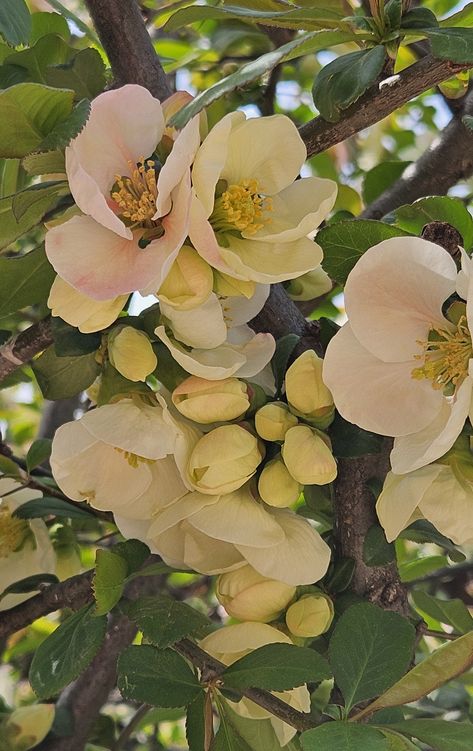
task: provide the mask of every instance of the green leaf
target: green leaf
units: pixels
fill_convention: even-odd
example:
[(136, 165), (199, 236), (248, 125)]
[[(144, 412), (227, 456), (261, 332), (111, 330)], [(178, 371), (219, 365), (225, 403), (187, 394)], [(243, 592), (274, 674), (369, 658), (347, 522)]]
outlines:
[(431, 27), (434, 28), (438, 26), (438, 22), (434, 13), (427, 8), (419, 7), (411, 9), (404, 14), (403, 15), (401, 25), (401, 29), (423, 29)]
[(90, 112), (90, 102), (86, 99), (82, 99), (74, 108), (70, 115), (66, 118), (57, 123), (48, 135), (39, 144), (38, 149), (42, 151), (48, 151), (65, 148), (70, 142), (74, 138), (80, 133), (88, 119)]
[(54, 347), (50, 346), (40, 357), (33, 361), (32, 368), (44, 398), (53, 400), (72, 397), (89, 387), (101, 371), (93, 353), (76, 357), (58, 357), (54, 351)]
[(188, 705), (186, 716), (186, 739), (190, 751), (200, 751), (204, 748), (205, 732), (205, 706), (206, 698), (205, 694), (201, 693)]
[(473, 28), (444, 28), (435, 29), (426, 29), (425, 32), (431, 44), (432, 53), (435, 57), (462, 64), (473, 63)]
[(239, 732), (227, 707), (228, 706), (220, 701), (217, 704), (219, 713), (220, 723), (218, 730), (210, 746), (210, 751), (254, 751), (255, 747), (249, 745)]
[(45, 699), (55, 695), (79, 675), (90, 663), (98, 651), (105, 637), (106, 627), (106, 617), (94, 617), (92, 604), (81, 609), (66, 620), (43, 642), (39, 646), (34, 654), (29, 673), (29, 679), (32, 687), (38, 698)]
[(22, 44), (26, 45), (29, 40), (31, 29), (31, 17), (27, 6), (25, 0), (2, 0), (0, 7), (0, 34), (9, 45), (16, 46)]
[(323, 8), (313, 9), (293, 9), (281, 12), (268, 12), (246, 7), (241, 9), (235, 6), (228, 8), (213, 6), (198, 6), (194, 5), (179, 10), (166, 21), (164, 28), (166, 32), (170, 33), (183, 26), (211, 19), (215, 20), (238, 19), (248, 22), (299, 30), (316, 29), (325, 29), (339, 26), (344, 14), (331, 10), (327, 10)]
[[(74, 50), (66, 43), (62, 37), (55, 34), (49, 34), (42, 37), (29, 48), (14, 53), (5, 58), (4, 65), (8, 67), (12, 66), (17, 69), (20, 68), (24, 71), (24, 80), (34, 81), (41, 84), (49, 84), (46, 75), (49, 66), (59, 65), (65, 62), (74, 54)], [(60, 88), (70, 88), (68, 87), (57, 87)]]
[(327, 591), (331, 593), (340, 593), (344, 591), (349, 587), (353, 577), (356, 565), (354, 560), (350, 558), (345, 558), (341, 557), (335, 562), (333, 570), (326, 582)]
[(442, 27), (469, 27), (473, 22), (473, 2), (468, 2), (461, 10), (446, 18), (442, 19), (438, 24)]
[(400, 564), (399, 569), (400, 578), (402, 582), (411, 582), (420, 579), (441, 568), (448, 566), (448, 560), (446, 556), (438, 555), (434, 555), (430, 556), (424, 556), (417, 559)]
[(22, 166), (30, 176), (34, 176), (48, 174), (61, 173), (65, 173), (65, 157), (62, 151), (57, 150), (48, 152), (31, 154), (25, 157), (22, 161)]
[(106, 81), (104, 63), (100, 54), (96, 49), (90, 47), (79, 51), (71, 60), (60, 65), (56, 65), (48, 69), (46, 75), (46, 83), (57, 88), (74, 89), (77, 100), (94, 98), (105, 89)]
[(301, 735), (301, 741), (304, 751), (321, 751), (325, 749), (332, 751), (388, 751), (388, 744), (385, 736), (375, 728), (343, 722), (330, 722), (305, 732)]
[(366, 205), (371, 203), (398, 179), (399, 179), (405, 170), (412, 162), (408, 161), (383, 161), (367, 172), (364, 177), (363, 184), (363, 199)]
[(324, 252), (324, 258), (323, 265), (326, 272), (336, 281), (342, 284), (346, 282), (348, 275), (365, 251), (384, 240), (392, 237), (409, 235), (403, 229), (373, 220), (349, 220), (334, 224), (320, 230), (317, 235), (317, 242), (322, 248)]
[(52, 318), (52, 329), (54, 341), (54, 348), (55, 352), (58, 357), (69, 356), (79, 356), (96, 352), (100, 346), (101, 342), (101, 335), (98, 333), (84, 334), (58, 317)]
[(5, 475), (11, 477), (16, 477), (21, 478), (21, 470), (19, 466), (10, 458), (0, 454), (0, 474)]
[(150, 554), (149, 547), (141, 541), (136, 539), (128, 539), (113, 546), (113, 552), (123, 558), (126, 562), (128, 575), (140, 569)]
[(80, 503), (69, 503), (58, 498), (48, 496), (44, 496), (26, 502), (16, 509), (14, 513), (15, 516), (26, 519), (41, 518), (52, 515), (59, 517), (85, 519), (90, 519), (91, 513), (85, 510), (87, 507)]
[(433, 597), (422, 590), (412, 591), (412, 598), (417, 609), (442, 623), (452, 626), (454, 630), (460, 633), (467, 633), (473, 629), (473, 618), (470, 613), (464, 602), (457, 598), (446, 600)]
[(363, 548), (363, 561), (368, 566), (383, 566), (393, 562), (396, 558), (395, 547), (393, 543), (388, 543), (384, 531), (381, 526), (374, 524), (368, 531), (365, 538)]
[(138, 627), (142, 631), (145, 638), (158, 647), (163, 648), (171, 645), (183, 637), (191, 635), (200, 635), (210, 627), (211, 623), (208, 618), (185, 603), (177, 601), (164, 595), (156, 596), (142, 597), (126, 606), (126, 614)]
[(378, 435), (364, 430), (353, 424), (346, 421), (337, 413), (330, 429), (330, 436), (332, 443), (333, 453), (338, 457), (355, 457), (378, 453), (381, 448), (382, 438)]
[(300, 340), (298, 335), (292, 333), (277, 339), (275, 352), (271, 361), (271, 365), (275, 379), (276, 391), (277, 394), (281, 394), (281, 392), (289, 360), (294, 349)]
[[(270, 719), (259, 719), (256, 721), (241, 716), (232, 710), (228, 704), (221, 702), (219, 706), (220, 715), (224, 714), (227, 721), (252, 750), (257, 749), (260, 751), (280, 751), (281, 745), (276, 735), (272, 725)], [(301, 748), (298, 743), (296, 747), (294, 742), (284, 745), (284, 751), (296, 751)]]
[(411, 659), (414, 646), (415, 630), (407, 620), (396, 613), (385, 611), (369, 603), (362, 603), (353, 606), (343, 613), (336, 626), (329, 645), (329, 658), (335, 676), (335, 680), (345, 699), (347, 709), (380, 693), (401, 677), (407, 668)]
[(48, 4), (57, 11), (65, 18), (72, 21), (79, 30), (89, 39), (95, 44), (100, 45), (100, 41), (89, 26), (78, 16), (66, 7), (58, 0), (48, 0)]
[[(0, 249), (7, 247), (9, 244), (29, 231), (39, 223), (47, 212), (53, 209), (57, 204), (60, 199), (60, 195), (64, 190), (56, 185), (44, 187), (39, 185), (35, 197), (41, 199), (31, 204), (21, 218), (21, 221), (17, 221), (12, 209), (13, 203), (23, 193), (19, 193), (0, 199)], [(8, 259), (0, 259), (3, 262)], [(18, 309), (15, 305), (14, 310)]]
[(436, 751), (473, 751), (473, 724), (468, 722), (457, 722), (428, 719), (420, 719), (416, 720), (410, 720), (387, 726), (388, 731), (391, 729), (410, 737), (414, 737), (429, 746)]
[(55, 34), (63, 38), (65, 42), (69, 42), (71, 34), (66, 19), (58, 13), (52, 12), (34, 12), (31, 17), (31, 23), (32, 25), (30, 39), (30, 45), (34, 45), (40, 38), (50, 34)]
[(383, 734), (385, 736), (388, 743), (387, 747), (388, 751), (418, 751), (418, 747), (414, 745), (411, 741), (396, 732), (389, 730), (385, 727), (380, 727), (379, 729)]
[(36, 83), (20, 83), (0, 93), (0, 157), (11, 158), (21, 158), (38, 148), (41, 143), (52, 130), (71, 114), (73, 102), (73, 92), (69, 90), (55, 89)]
[(52, 267), (46, 257), (44, 247), (40, 247), (19, 258), (0, 258), (0, 318), (30, 305), (46, 302), (55, 275)]
[(96, 555), (96, 568), (93, 583), (93, 587), (96, 604), (95, 614), (100, 616), (109, 612), (118, 602), (122, 595), (128, 570), (127, 562), (120, 555), (116, 555), (113, 551), (102, 549), (98, 549)]
[(312, 91), (314, 102), (322, 117), (329, 122), (338, 122), (342, 112), (352, 104), (376, 81), (384, 66), (386, 55), (384, 46), (378, 45), (371, 49), (357, 51), (337, 58), (322, 69), (316, 77)]
[(464, 248), (469, 249), (473, 244), (473, 219), (469, 213), (463, 201), (457, 198), (442, 196), (434, 196), (432, 197), (422, 198), (410, 205), (404, 205), (395, 210), (396, 224), (411, 234), (420, 234), (425, 225), (434, 221), (447, 222), (457, 229), (463, 238)]
[(39, 438), (32, 443), (26, 455), (26, 461), (27, 471), (30, 472), (44, 462), (49, 459), (51, 452), (52, 440), (48, 438)]
[(382, 709), (408, 704), (425, 696), (443, 684), (468, 670), (473, 664), (473, 631), (461, 637), (440, 647), (423, 660), (367, 707), (356, 715), (356, 719), (360, 719), (365, 716)]
[(225, 686), (238, 689), (253, 687), (270, 690), (281, 691), (291, 689), (309, 682), (318, 682), (330, 678), (332, 674), (328, 662), (318, 653), (314, 650), (293, 645), (276, 643), (263, 646), (242, 657), (227, 668), (222, 676)]
[(69, 194), (69, 188), (66, 181), (52, 181), (31, 186), (13, 196), (12, 203), (12, 211), (17, 222), (20, 223), (27, 212), (33, 213), (37, 216), (39, 222), (49, 208), (57, 203), (59, 198)]
[(143, 702), (162, 707), (181, 707), (192, 702), (203, 690), (193, 672), (184, 659), (174, 651), (168, 649), (161, 650), (149, 645), (133, 646), (127, 648), (120, 656), (118, 662), (118, 687), (124, 698), (135, 701)]
[(39, 585), (44, 584), (55, 584), (59, 582), (58, 578), (54, 574), (44, 573), (42, 574), (36, 574), (17, 581), (9, 585), (6, 589), (1, 592), (0, 600), (8, 594), (19, 593), (23, 594), (24, 593), (35, 592), (39, 590)]
[(432, 542), (437, 545), (447, 550), (450, 559), (456, 562), (463, 562), (466, 558), (465, 554), (458, 549), (452, 542), (452, 541), (439, 533), (434, 526), (425, 520), (418, 520), (400, 533), (399, 538), (406, 539), (418, 543)]

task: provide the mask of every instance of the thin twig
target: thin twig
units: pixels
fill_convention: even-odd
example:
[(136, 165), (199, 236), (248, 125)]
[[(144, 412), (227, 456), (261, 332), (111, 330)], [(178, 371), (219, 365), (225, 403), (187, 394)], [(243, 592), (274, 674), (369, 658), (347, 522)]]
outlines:
[(461, 637), (463, 635), (456, 633), (447, 633), (447, 632), (428, 629), (423, 630), (423, 636), (429, 636), (441, 639), (449, 640), (453, 641)]
[(141, 721), (146, 715), (150, 711), (151, 707), (149, 704), (142, 704), (138, 709), (121, 733), (119, 737), (112, 747), (112, 751), (121, 751), (125, 748), (125, 744), (139, 725)]

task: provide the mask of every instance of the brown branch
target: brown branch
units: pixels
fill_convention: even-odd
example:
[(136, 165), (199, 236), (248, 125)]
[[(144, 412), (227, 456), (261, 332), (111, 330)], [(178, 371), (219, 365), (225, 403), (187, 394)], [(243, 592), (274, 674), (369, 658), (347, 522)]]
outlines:
[(428, 89), (471, 66), (438, 59), (428, 55), (398, 74), (390, 85), (374, 86), (355, 103), (345, 110), (341, 120), (336, 123), (330, 123), (319, 116), (300, 128), (300, 133), (306, 145), (309, 157), (317, 154), (352, 136), (361, 130), (374, 124), (390, 114), (395, 110)]
[(152, 95), (161, 100), (165, 99), (172, 94), (172, 90), (152, 43), (143, 18), (136, 0), (84, 0), (88, 9), (98, 34), (109, 59), (117, 87), (131, 82), (148, 88)]
[(30, 361), (33, 357), (53, 343), (50, 319), (49, 317), (34, 324), (27, 329), (21, 332), (12, 338), (0, 347), (0, 382), (4, 380), (18, 368)]

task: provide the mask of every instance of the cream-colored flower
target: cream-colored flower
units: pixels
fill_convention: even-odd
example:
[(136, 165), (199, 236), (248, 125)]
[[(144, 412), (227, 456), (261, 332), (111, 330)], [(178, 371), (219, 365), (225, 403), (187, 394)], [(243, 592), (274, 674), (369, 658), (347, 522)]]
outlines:
[(46, 736), (50, 730), (54, 721), (55, 715), (55, 706), (52, 704), (34, 704), (27, 706), (19, 707), (12, 712), (1, 725), (0, 732), (7, 745), (4, 751), (28, 751), (39, 744)]
[(143, 381), (157, 368), (157, 359), (148, 336), (143, 332), (132, 327), (124, 325), (115, 328), (109, 336), (107, 345), (110, 362), (120, 374), (132, 382)]
[(333, 207), (336, 196), (335, 182), (312, 177), (295, 181), (306, 158), (306, 149), (293, 123), (282, 115), (247, 120), (242, 112), (234, 112), (227, 115), (213, 127), (197, 153), (192, 170), (193, 197), (189, 235), (192, 243), (202, 257), (216, 269), (238, 279), (272, 283), (293, 278), (314, 269), (322, 260), (322, 250), (309, 237)]
[(167, 276), (157, 292), (157, 296), (161, 302), (173, 308), (181, 310), (191, 310), (204, 303), (209, 297), (212, 291), (213, 283), (213, 270), (199, 255), (191, 246), (184, 245), (173, 263)]
[(306, 425), (298, 425), (287, 431), (282, 449), (282, 456), (285, 464), (292, 477), (303, 485), (309, 484), (323, 485), (334, 481), (337, 474), (337, 465), (332, 453), (326, 441), (320, 436), (316, 430)]
[(96, 300), (78, 291), (58, 276), (56, 276), (51, 288), (47, 304), (51, 311), (52, 316), (58, 316), (71, 325), (77, 327), (82, 333), (92, 333), (106, 328), (114, 322), (125, 305), (128, 295), (120, 295), (109, 300)]
[[(281, 643), (292, 644), (290, 638), (278, 630), (266, 624), (253, 622), (248, 622), (224, 627), (206, 637), (200, 642), (200, 646), (211, 655), (225, 664), (230, 665), (250, 652), (267, 644)], [(238, 702), (229, 702), (232, 709), (243, 717), (256, 720), (269, 719), (280, 744), (284, 747), (297, 732), (294, 728), (250, 700), (244, 698)], [(272, 693), (301, 712), (308, 712), (310, 708), (310, 695), (305, 685), (288, 691)]]
[(173, 403), (180, 413), (189, 419), (201, 424), (207, 424), (234, 420), (242, 416), (250, 407), (247, 384), (235, 378), (230, 378), (215, 382), (194, 376), (190, 376), (173, 390), (172, 397)]
[(52, 445), (51, 466), (54, 477), (62, 491), (73, 500), (89, 502), (94, 508), (111, 511), (137, 519), (148, 518), (154, 511), (171, 503), (188, 492), (176, 463), (180, 443), (187, 444), (189, 434), (192, 440), (196, 440), (199, 434), (186, 426), (181, 427), (171, 418), (164, 403), (147, 403), (139, 398), (124, 398), (117, 402), (99, 407), (88, 412), (78, 420), (64, 424), (56, 432)]
[(131, 84), (100, 94), (92, 103), (90, 116), (84, 128), (66, 149), (66, 170), (72, 195), (82, 214), (50, 229), (46, 236), (46, 254), (59, 276), (80, 292), (97, 300), (109, 300), (117, 296), (137, 290), (154, 293), (161, 285), (187, 236), (191, 195), (190, 168), (200, 141), (198, 117), (191, 120), (180, 133), (174, 132), (170, 138), (165, 132), (165, 121), (161, 104), (143, 87)]
[(283, 441), (287, 431), (298, 424), (298, 419), (289, 410), (288, 406), (283, 402), (274, 401), (276, 402), (270, 402), (262, 406), (255, 414), (255, 425), (258, 435), (265, 440), (272, 441)]
[(328, 275), (320, 265), (318, 267), (290, 281), (286, 291), (291, 299), (298, 301), (305, 301), (314, 299), (328, 293), (333, 287), (332, 281)]
[(248, 621), (269, 622), (276, 619), (285, 609), (294, 597), (296, 593), (296, 588), (283, 582), (268, 578), (261, 575), (251, 565), (245, 565), (239, 569), (220, 575), (217, 581), (216, 592), (217, 598), (231, 616), (242, 621)]
[(265, 465), (260, 475), (258, 482), (258, 492), (264, 502), (271, 506), (280, 507), (285, 507), (290, 506), (297, 501), (302, 490), (302, 485), (292, 477), (283, 460), (280, 454)]
[(286, 397), (293, 411), (320, 428), (326, 428), (332, 420), (334, 412), (334, 407), (332, 395), (322, 379), (323, 360), (312, 350), (307, 350), (295, 360), (286, 372), (285, 379)]
[(188, 476), (193, 487), (200, 492), (215, 495), (222, 495), (236, 490), (247, 482), (255, 473), (263, 457), (257, 438), (246, 429), (238, 425), (223, 425), (212, 430), (200, 438), (189, 457), (188, 470)]
[[(400, 237), (386, 240), (365, 252), (349, 276), (345, 290), (345, 302), (349, 321), (330, 342), (324, 361), (324, 380), (332, 392), (337, 408), (346, 419), (374, 432), (396, 437), (391, 458), (393, 471), (402, 474), (431, 463), (448, 451), (460, 433), (471, 410), (471, 402), (473, 381), (470, 374), (472, 351), (471, 337), (472, 317), (471, 302), (473, 291), (470, 259), (463, 255), (463, 271), (458, 278), (455, 264), (451, 256), (439, 246), (419, 238)], [(466, 306), (457, 303), (444, 317), (443, 304), (457, 289), (466, 301)]]
[[(41, 495), (38, 491), (22, 487), (20, 483), (10, 478), (0, 476), (0, 595), (11, 584), (28, 577), (46, 573), (53, 575), (56, 571), (56, 558), (46, 525), (41, 519), (24, 520), (13, 515), (17, 508), (28, 501), (37, 498)], [(0, 611), (13, 607), (31, 597), (34, 593), (29, 592), (18, 594), (8, 594), (0, 600)]]
[(334, 608), (332, 600), (328, 596), (321, 594), (308, 594), (303, 596), (289, 607), (286, 613), (286, 623), (289, 630), (294, 636), (304, 638), (316, 637), (326, 632), (329, 628), (332, 622), (334, 614)]

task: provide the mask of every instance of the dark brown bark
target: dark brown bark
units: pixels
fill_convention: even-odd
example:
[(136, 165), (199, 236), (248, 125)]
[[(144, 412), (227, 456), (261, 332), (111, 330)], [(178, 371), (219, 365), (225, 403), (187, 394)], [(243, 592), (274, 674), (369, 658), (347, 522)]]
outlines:
[(21, 332), (0, 347), (0, 381), (4, 380), (18, 368), (29, 361), (40, 352), (48, 347), (53, 341), (50, 322), (50, 318), (45, 318)]

